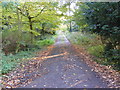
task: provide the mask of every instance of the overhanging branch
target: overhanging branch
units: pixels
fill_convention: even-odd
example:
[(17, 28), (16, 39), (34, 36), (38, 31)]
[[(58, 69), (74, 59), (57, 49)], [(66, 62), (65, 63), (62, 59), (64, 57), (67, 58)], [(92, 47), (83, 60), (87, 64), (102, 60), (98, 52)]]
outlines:
[(17, 7), (17, 8), (23, 16), (27, 17), (24, 13), (23, 14), (21, 9)]
[(30, 18), (33, 18), (37, 17), (44, 11), (45, 7), (35, 16)]

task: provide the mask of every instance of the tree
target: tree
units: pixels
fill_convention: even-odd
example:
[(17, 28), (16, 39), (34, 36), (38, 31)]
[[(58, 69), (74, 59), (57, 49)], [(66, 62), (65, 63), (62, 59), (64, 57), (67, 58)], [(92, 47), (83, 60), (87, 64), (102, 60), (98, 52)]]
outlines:
[(57, 13), (57, 9), (60, 9), (57, 7), (58, 3), (44, 2), (26, 2), (23, 4), (19, 5), (19, 7), (17, 7), (17, 8), (22, 15), (28, 19), (29, 24), (29, 28), (31, 32), (32, 35), (31, 40), (32, 42), (33, 40), (32, 41), (33, 37), (33, 31), (34, 33), (33, 27), (34, 23), (41, 23), (41, 27), (39, 28), (42, 28), (43, 33), (44, 31), (45, 23), (51, 23), (55, 25), (59, 24), (60, 22), (58, 20), (60, 15), (58, 14)]
[(100, 2), (102, 3), (98, 2), (89, 2), (87, 3), (79, 4), (79, 8), (76, 10), (75, 14), (75, 18), (76, 24), (80, 26), (81, 28), (82, 26), (87, 24), (86, 30), (85, 28), (84, 30), (91, 33), (95, 33), (101, 36), (101, 41), (102, 39), (103, 44), (105, 44), (105, 50), (104, 54), (105, 58), (107, 58), (108, 61), (113, 65), (119, 66), (120, 64), (120, 60), (119, 62), (120, 56), (119, 57), (120, 51), (120, 43), (119, 39), (120, 35), (120, 23), (118, 23), (120, 20), (120, 11), (119, 13), (120, 7), (120, 2)]
[[(16, 53), (21, 49), (23, 48), (24, 50), (23, 46), (28, 47), (31, 45), (31, 47), (34, 43), (32, 42), (35, 41), (40, 38), (39, 36), (47, 34), (51, 34), (52, 35), (58, 27), (58, 26), (61, 22), (60, 18), (62, 17), (66, 10), (63, 10), (64, 6), (59, 6), (57, 2), (24, 2), (26, 3), (18, 2), (3, 2), (2, 4), (3, 8), (2, 17), (2, 31), (3, 37), (2, 41), (4, 45), (3, 46), (3, 51), (8, 50), (7, 52), (9, 51), (16, 52)], [(62, 14), (58, 13), (59, 10), (60, 12), (61, 10)], [(34, 38), (35, 37), (37, 38)], [(9, 50), (10, 49), (12, 50)]]

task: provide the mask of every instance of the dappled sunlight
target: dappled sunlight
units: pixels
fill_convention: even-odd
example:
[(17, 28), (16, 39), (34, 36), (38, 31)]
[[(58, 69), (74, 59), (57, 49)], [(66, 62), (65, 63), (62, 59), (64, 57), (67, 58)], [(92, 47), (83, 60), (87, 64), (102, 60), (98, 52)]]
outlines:
[(40, 60), (45, 59), (57, 57), (67, 55), (69, 54), (66, 52), (64, 53), (55, 55), (42, 57), (35, 58), (31, 58), (35, 60)]

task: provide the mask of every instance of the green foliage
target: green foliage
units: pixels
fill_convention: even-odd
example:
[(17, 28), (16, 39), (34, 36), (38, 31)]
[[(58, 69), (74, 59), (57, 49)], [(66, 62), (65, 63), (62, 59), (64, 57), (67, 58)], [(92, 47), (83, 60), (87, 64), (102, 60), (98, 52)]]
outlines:
[(83, 47), (91, 54), (99, 58), (99, 57), (103, 57), (104, 49), (105, 46), (102, 44), (97, 35), (93, 34), (83, 34), (79, 32), (80, 33), (76, 32), (73, 32), (75, 33), (70, 33), (68, 39), (69, 37), (69, 40), (76, 44), (78, 44)]
[(7, 56), (3, 53), (0, 54), (2, 54), (2, 58), (1, 63), (2, 61), (2, 69), (1, 73), (4, 74), (8, 73), (9, 72), (15, 68), (15, 66), (16, 68), (18, 64), (22, 62), (25, 62), (27, 60), (21, 60), (24, 59), (30, 58), (36, 54), (32, 53), (35, 51), (22, 51), (16, 54), (15, 55), (11, 54)]
[[(76, 23), (79, 27), (85, 27), (81, 30), (85, 32), (95, 33), (99, 35), (103, 44), (105, 45), (104, 53), (103, 54), (105, 58), (106, 58), (109, 63), (110, 64), (114, 66), (114, 67), (118, 66), (119, 63), (120, 65), (120, 57), (118, 56), (120, 52), (119, 50), (120, 48), (120, 39), (119, 41), (120, 33), (120, 23), (117, 22), (120, 20), (120, 12), (119, 14), (120, 6), (120, 2), (87, 2), (85, 3), (77, 3), (77, 4), (79, 7), (75, 12), (74, 18)], [(86, 27), (83, 26), (85, 25)], [(115, 53), (117, 54), (114, 54)]]
[(93, 46), (88, 48), (88, 52), (93, 55), (100, 58), (103, 56), (104, 48), (104, 46), (102, 45), (96, 45), (98, 46)]
[(41, 40), (36, 42), (36, 45), (41, 46), (39, 47), (48, 46), (54, 44), (54, 41), (50, 39), (44, 39), (46, 40)]
[[(58, 11), (65, 7), (59, 7), (57, 2), (22, 2), (24, 3), (18, 2), (2, 2), (2, 8), (3, 6), (2, 15), (2, 25), (0, 28), (2, 28), (2, 33), (3, 37), (2, 41), (3, 45), (3, 50), (7, 56), (10, 53), (16, 53), (22, 50), (26, 50), (28, 48), (35, 47), (33, 41), (39, 40), (40, 37), (40, 40), (42, 36), (46, 36), (48, 34), (55, 35), (56, 30), (58, 30), (58, 26), (61, 22), (60, 17), (64, 15), (60, 15), (57, 11)], [(63, 11), (64, 13), (66, 12), (64, 11)]]
[(107, 58), (107, 62), (110, 62), (108, 63), (116, 69), (120, 70), (119, 66), (120, 68), (120, 60), (119, 62), (120, 58), (120, 50), (113, 49), (109, 49), (109, 52), (108, 50), (104, 53), (104, 57)]
[[(112, 49), (110, 51), (106, 52), (105, 51), (106, 48), (104, 44), (102, 44), (101, 40), (100, 40), (98, 35), (94, 34), (90, 34), (86, 33), (88, 34), (83, 34), (80, 32), (74, 32), (67, 34), (67, 37), (72, 43), (80, 45), (80, 47), (81, 47), (85, 48), (88, 52), (90, 54), (94, 56), (95, 56), (94, 60), (99, 63), (102, 64), (106, 65), (110, 65), (113, 66), (114, 69), (120, 69), (118, 68), (120, 64), (119, 61), (120, 56), (118, 55), (120, 55), (120, 51)], [(106, 53), (105, 55), (103, 54)]]
[[(55, 35), (56, 30), (58, 30), (58, 24), (59, 26), (61, 22), (60, 18), (63, 16), (63, 13), (67, 13), (66, 12), (66, 6), (59, 7), (58, 2), (14, 2), (10, 1), (12, 2), (2, 2), (2, 17), (2, 26), (0, 26), (2, 33), (2, 42), (3, 46), (2, 51), (2, 66), (3, 64), (2, 74), (5, 74), (12, 70), (12, 69), (16, 67), (16, 65), (20, 62), (22, 62), (22, 58), (25, 58), (30, 57), (33, 55), (31, 50), (34, 50), (43, 48), (45, 46), (50, 45), (54, 43), (54, 39), (52, 38), (48, 38), (47, 35)], [(61, 10), (62, 14), (60, 14), (57, 12)], [(28, 50), (30, 51), (27, 51)]]
[(17, 53), (18, 51), (25, 50), (27, 47), (28, 44), (29, 46), (30, 42), (30, 34), (28, 33), (24, 33), (22, 34), (17, 32), (19, 31), (13, 31), (5, 30), (7, 31), (3, 31), (2, 34), (2, 38), (3, 50), (7, 56), (9, 53)]
[(83, 13), (82, 9), (87, 8), (88, 8), (87, 5), (84, 4), (80, 2), (75, 5), (80, 6), (78, 10), (77, 8), (75, 12), (74, 11), (74, 15), (73, 19), (78, 27), (79, 30), (84, 31), (84, 30), (88, 25), (85, 19), (84, 13)]

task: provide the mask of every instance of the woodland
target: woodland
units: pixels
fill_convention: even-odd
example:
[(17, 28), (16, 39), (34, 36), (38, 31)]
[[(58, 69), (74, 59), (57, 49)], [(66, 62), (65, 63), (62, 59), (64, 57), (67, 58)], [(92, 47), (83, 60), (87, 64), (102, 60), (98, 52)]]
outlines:
[[(75, 9), (71, 8), (73, 2), (67, 2), (61, 5), (57, 2), (14, 2), (10, 1), (12, 2), (4, 2), (0, 3), (2, 7), (2, 15), (0, 18), (2, 21), (2, 25), (0, 26), (2, 34), (2, 47), (1, 51), (2, 57), (2, 74), (5, 74), (14, 69), (18, 64), (19, 63), (23, 62), (25, 58), (30, 58), (34, 56), (36, 52), (43, 49), (43, 48), (48, 46), (54, 44), (57, 36), (57, 31), (62, 30), (62, 32), (64, 32), (66, 36), (73, 44), (78, 44), (81, 48), (81, 46), (87, 50), (90, 54), (96, 57), (95, 61), (101, 64), (108, 65), (112, 66), (115, 70), (120, 70), (120, 38), (119, 40), (120, 34), (120, 2), (78, 2), (80, 1), (73, 3), (75, 4), (74, 8)], [(74, 14), (70, 15), (71, 11)]]

